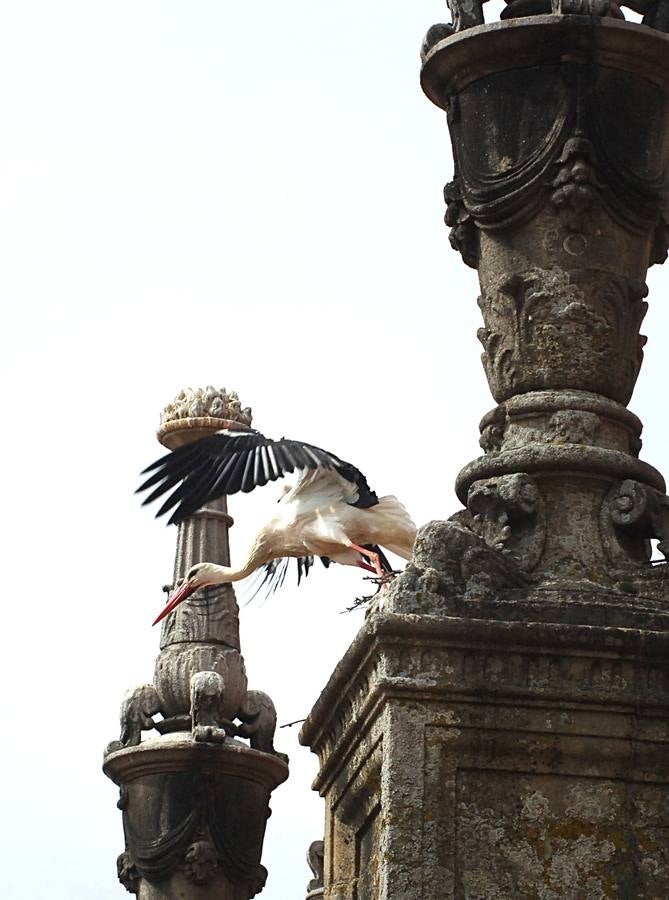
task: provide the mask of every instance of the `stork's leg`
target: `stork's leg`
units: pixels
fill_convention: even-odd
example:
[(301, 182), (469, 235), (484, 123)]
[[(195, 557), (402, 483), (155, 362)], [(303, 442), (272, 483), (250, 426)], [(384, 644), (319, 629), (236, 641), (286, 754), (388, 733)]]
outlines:
[(374, 568), (373, 570), (380, 579), (384, 574), (380, 561), (379, 554), (357, 544), (351, 543), (350, 546), (364, 557), (370, 560)]
[(371, 566), (367, 563), (360, 560), (357, 562), (357, 566), (363, 569), (364, 570), (371, 572), (376, 573), (376, 569), (372, 566)]

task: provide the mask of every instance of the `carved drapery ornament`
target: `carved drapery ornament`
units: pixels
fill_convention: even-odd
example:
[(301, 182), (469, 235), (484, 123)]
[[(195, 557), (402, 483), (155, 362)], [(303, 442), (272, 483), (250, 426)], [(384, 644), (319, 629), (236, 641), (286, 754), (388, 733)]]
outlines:
[[(454, 151), (455, 177), (445, 191), (447, 224), (451, 227), (451, 241), (468, 265), (477, 265), (472, 227), (491, 231), (523, 225), (551, 200), (563, 230), (562, 241), (566, 254), (581, 255), (589, 248), (588, 236), (598, 228), (599, 209), (620, 227), (636, 235), (649, 235), (650, 245), (646, 264), (665, 260), (669, 203), (669, 148), (661, 122), (666, 122), (669, 114), (666, 92), (628, 72), (571, 63), (536, 66), (530, 81), (520, 69), (483, 76), (448, 99), (448, 117)], [(643, 125), (650, 120), (659, 124), (651, 135)], [(620, 120), (626, 121), (625, 140), (620, 140)], [(507, 120), (519, 122), (517, 128), (504, 127)], [(501, 92), (505, 97), (503, 106), (498, 101)]]

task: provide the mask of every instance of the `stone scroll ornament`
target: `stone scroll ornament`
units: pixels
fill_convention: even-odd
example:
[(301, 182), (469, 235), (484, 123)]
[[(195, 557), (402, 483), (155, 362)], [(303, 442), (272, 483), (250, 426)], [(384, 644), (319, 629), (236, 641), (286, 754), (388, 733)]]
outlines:
[(601, 519), (602, 541), (610, 560), (622, 568), (645, 566), (651, 557), (651, 540), (657, 540), (657, 550), (664, 558), (665, 564), (669, 557), (669, 497), (646, 485), (631, 479), (627, 479), (610, 489), (603, 503)]

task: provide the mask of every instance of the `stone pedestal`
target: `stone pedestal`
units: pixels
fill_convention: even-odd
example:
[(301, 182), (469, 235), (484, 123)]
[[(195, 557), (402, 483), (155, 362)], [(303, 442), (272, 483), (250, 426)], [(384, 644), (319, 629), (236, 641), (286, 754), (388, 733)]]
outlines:
[(619, 628), (495, 622), (459, 618), (378, 613), (372, 614), (338, 667), (302, 730), (302, 740), (318, 753), (321, 766), (315, 786), (326, 799), (325, 879), (327, 900), (433, 900), (439, 898), (641, 898), (669, 897), (669, 634)]
[[(451, 244), (479, 274), (484, 368), (497, 406), (481, 420), (482, 456), (461, 470), (455, 488), (464, 508), (445, 522), (433, 522), (419, 530), (411, 563), (371, 608), (367, 621), (303, 726), (300, 739), (320, 756), (316, 786), (326, 800), (325, 900), (593, 900), (603, 898), (656, 900), (669, 896), (669, 504), (662, 474), (639, 458), (641, 423), (627, 408), (642, 361), (647, 267), (666, 258), (669, 215), (669, 19), (666, 1), (653, 6), (645, 20), (660, 30), (623, 23), (618, 5), (601, 0), (559, 0), (549, 16), (542, 0), (511, 0), (502, 22), (484, 26), (480, 3), (453, 3), (454, 24), (431, 28), (424, 46), (423, 89), (448, 114), (456, 174), (445, 190)], [(651, 558), (652, 540), (665, 558)]]

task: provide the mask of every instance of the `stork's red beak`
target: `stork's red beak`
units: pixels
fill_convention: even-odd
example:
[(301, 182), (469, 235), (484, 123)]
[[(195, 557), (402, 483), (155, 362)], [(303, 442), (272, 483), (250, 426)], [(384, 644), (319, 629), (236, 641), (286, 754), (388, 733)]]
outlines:
[(197, 586), (190, 582), (186, 581), (176, 590), (163, 609), (152, 624), (155, 625), (169, 614), (184, 600), (197, 590)]

